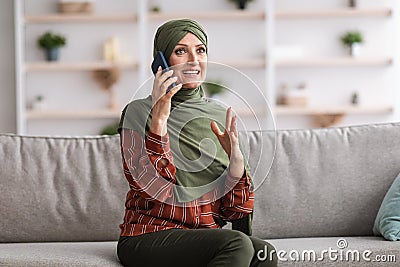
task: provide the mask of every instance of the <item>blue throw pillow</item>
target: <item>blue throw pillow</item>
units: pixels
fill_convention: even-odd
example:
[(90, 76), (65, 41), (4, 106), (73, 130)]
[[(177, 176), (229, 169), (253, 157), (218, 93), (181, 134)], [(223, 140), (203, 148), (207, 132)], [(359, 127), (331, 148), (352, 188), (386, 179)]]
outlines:
[(375, 235), (382, 235), (386, 240), (396, 241), (400, 240), (400, 174), (399, 174), (389, 189), (384, 198), (374, 223), (373, 231)]

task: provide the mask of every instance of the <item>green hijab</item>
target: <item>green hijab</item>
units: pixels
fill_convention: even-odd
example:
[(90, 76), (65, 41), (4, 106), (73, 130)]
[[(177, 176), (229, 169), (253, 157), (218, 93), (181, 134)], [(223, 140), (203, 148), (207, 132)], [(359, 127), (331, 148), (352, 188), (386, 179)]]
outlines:
[[(225, 127), (226, 108), (208, 100), (204, 96), (204, 92), (201, 86), (194, 89), (181, 89), (173, 96), (171, 104), (171, 112), (167, 122), (167, 126), (171, 151), (174, 158), (174, 164), (176, 168), (176, 178), (177, 184), (174, 188), (174, 193), (178, 202), (187, 202), (197, 199), (206, 193), (218, 188), (224, 191), (225, 180), (229, 159), (210, 127), (211, 121), (216, 121), (221, 130)], [(196, 36), (207, 48), (207, 35), (198, 23), (189, 19), (181, 19), (167, 22), (158, 28), (154, 40), (154, 56), (157, 51), (162, 51), (168, 60), (177, 43), (190, 32)], [(151, 110), (152, 102), (151, 95), (146, 98), (132, 101), (123, 110), (119, 128), (127, 128), (139, 132), (143, 139), (149, 130), (152, 115)]]
[(155, 57), (158, 51), (162, 51), (164, 55), (167, 60), (169, 59), (175, 46), (189, 33), (193, 34), (207, 47), (207, 36), (203, 28), (196, 21), (189, 19), (180, 19), (178, 20), (172, 20), (165, 23), (159, 27), (155, 35), (153, 47), (153, 57)]

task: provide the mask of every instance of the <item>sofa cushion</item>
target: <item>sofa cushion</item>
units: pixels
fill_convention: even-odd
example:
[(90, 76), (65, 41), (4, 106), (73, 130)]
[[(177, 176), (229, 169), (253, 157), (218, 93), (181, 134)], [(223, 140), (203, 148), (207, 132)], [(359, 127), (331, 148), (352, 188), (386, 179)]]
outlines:
[(27, 266), (43, 267), (54, 266), (77, 267), (88, 266), (121, 267), (116, 254), (116, 248), (117, 242), (83, 242), (59, 243), (55, 242), (53, 243), (18, 243), (0, 244), (0, 266), (8, 266), (12, 267)]
[(0, 177), (0, 230), (0, 242), (33, 242), (56, 241), (94, 241), (117, 240), (119, 236), (119, 225), (122, 221), (124, 213), (124, 204), (125, 196), (128, 190), (128, 185), (123, 175), (121, 158), (119, 146), (119, 136), (75, 137), (32, 137), (0, 134), (0, 156), (1, 160)]
[[(387, 190), (400, 170), (400, 123), (381, 124), (307, 130), (281, 130), (276, 132), (276, 152), (270, 173), (264, 183), (256, 189), (253, 225), (253, 235), (263, 238), (313, 237), (336, 236), (373, 236), (372, 227), (382, 200)], [(252, 132), (247, 135), (251, 150), (250, 163), (252, 169), (269, 162), (269, 156), (266, 152), (257, 165), (260, 155), (259, 150), (270, 150), (274, 144), (270, 142), (272, 133), (258, 132)], [(262, 139), (265, 145), (261, 146)]]
[[(349, 266), (398, 266), (398, 262), (400, 258), (400, 253), (399, 244), (395, 242), (389, 242), (380, 237), (373, 237), (344, 237), (344, 242), (342, 237), (310, 238), (276, 239), (272, 239), (266, 240), (274, 246), (276, 251), (282, 250), (281, 259), (279, 262), (279, 267), (290, 266), (302, 267), (311, 266), (330, 266), (334, 267)], [(368, 260), (363, 260), (362, 253), (367, 250), (371, 250), (371, 254), (366, 253), (365, 258)], [(328, 251), (331, 247), (331, 258), (327, 252), (322, 253), (323, 249)], [(356, 257), (357, 253), (361, 258), (358, 262)], [(315, 258), (315, 261), (309, 260), (308, 255), (310, 255), (311, 259)], [(342, 239), (339, 243), (340, 249), (337, 244), (339, 239)], [(386, 258), (385, 262), (377, 262)], [(259, 256), (264, 256), (263, 251)], [(300, 261), (294, 261), (298, 257)], [(315, 251), (315, 257), (312, 255)], [(349, 260), (346, 262), (346, 256)], [(347, 247), (343, 246), (347, 243)], [(306, 259), (303, 262), (302, 258)], [(323, 259), (318, 261), (318, 258)], [(340, 259), (342, 253), (342, 260)]]
[(399, 174), (389, 189), (384, 198), (381, 205), (374, 224), (373, 231), (375, 235), (381, 235), (385, 238), (389, 240), (394, 241), (400, 240), (400, 174)]

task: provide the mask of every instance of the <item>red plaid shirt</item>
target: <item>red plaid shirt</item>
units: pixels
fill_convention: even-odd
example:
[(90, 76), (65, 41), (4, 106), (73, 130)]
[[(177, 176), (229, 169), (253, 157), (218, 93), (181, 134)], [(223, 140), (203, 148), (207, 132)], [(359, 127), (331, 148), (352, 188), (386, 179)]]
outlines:
[(125, 205), (126, 209), (123, 222), (120, 226), (122, 236), (133, 236), (174, 228), (188, 229), (207, 228), (221, 228), (217, 222), (223, 219), (228, 220), (241, 218), (251, 213), (254, 205), (254, 194), (249, 176), (245, 174), (242, 178), (235, 178), (228, 175), (226, 179), (226, 186), (232, 189), (221, 198), (217, 199), (215, 190), (193, 201), (174, 206), (173, 186), (176, 182), (175, 176), (176, 169), (173, 163), (173, 156), (170, 150), (168, 134), (161, 136), (149, 132), (144, 141), (138, 132), (128, 129), (121, 129), (121, 148), (124, 173), (130, 187), (126, 197)]

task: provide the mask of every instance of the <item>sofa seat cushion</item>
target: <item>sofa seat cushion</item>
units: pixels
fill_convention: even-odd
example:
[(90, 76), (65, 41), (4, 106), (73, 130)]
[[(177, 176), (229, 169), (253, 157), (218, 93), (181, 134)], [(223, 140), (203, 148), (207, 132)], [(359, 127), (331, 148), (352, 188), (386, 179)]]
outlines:
[[(274, 246), (276, 251), (283, 250), (287, 254), (281, 257), (285, 259), (279, 261), (279, 266), (297, 266), (301, 267), (310, 266), (391, 266), (398, 266), (400, 259), (400, 243), (388, 241), (381, 237), (363, 236), (365, 237), (332, 237), (310, 238), (271, 239), (266, 240)], [(329, 250), (330, 247), (332, 251), (337, 249), (338, 253), (332, 253), (332, 261), (327, 253), (324, 254), (323, 260), (308, 260), (307, 254), (302, 251), (315, 251), (316, 255), (316, 259), (321, 258), (322, 250)], [(389, 259), (385, 262), (379, 262), (375, 261), (375, 257), (379, 255), (394, 255), (396, 262), (389, 262)], [(342, 249), (343, 255), (343, 260), (340, 260), (340, 250), (337, 244), (339, 239), (343, 239), (344, 238), (347, 243), (347, 247)], [(349, 261), (346, 261), (346, 251), (351, 251), (357, 250), (360, 254), (360, 260), (351, 261), (352, 258), (357, 259), (350, 254), (348, 257)], [(362, 253), (367, 250), (373, 252), (367, 257), (372, 260), (369, 262), (362, 259)], [(300, 261), (295, 261), (291, 258), (296, 258), (296, 254), (290, 254), (292, 250), (297, 251), (300, 256)], [(301, 260), (302, 252), (305, 256), (306, 261)], [(337, 255), (338, 259), (334, 260), (335, 255)], [(342, 241), (339, 245), (343, 245)], [(262, 252), (260, 256), (264, 255)]]
[(0, 266), (11, 266), (15, 267), (26, 266), (30, 266), (34, 267), (41, 266), (66, 266), (70, 267), (81, 266), (90, 266), (119, 267), (123, 266), (119, 262), (116, 253), (117, 242), (51, 242), (47, 243), (0, 243)]

